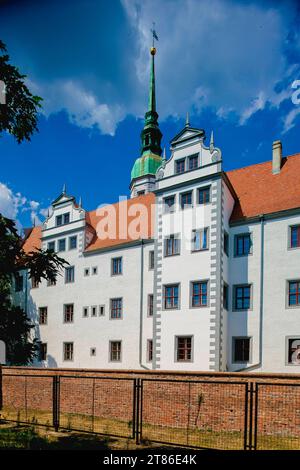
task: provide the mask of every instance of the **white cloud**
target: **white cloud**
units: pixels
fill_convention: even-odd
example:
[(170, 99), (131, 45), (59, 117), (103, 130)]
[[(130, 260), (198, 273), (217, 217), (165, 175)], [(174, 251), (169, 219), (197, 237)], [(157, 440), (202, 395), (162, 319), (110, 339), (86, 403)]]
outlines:
[(253, 4), (249, 2), (239, 3), (229, 0), (189, 0), (185, 1), (177, 0), (170, 1), (150, 0), (121, 0), (139, 42), (139, 55), (136, 59), (137, 76), (142, 84), (147, 83), (149, 64), (148, 47), (151, 43), (150, 22), (154, 11), (157, 24), (156, 28), (159, 36), (157, 47), (156, 63), (158, 87), (159, 113), (162, 118), (179, 113), (183, 116), (187, 110), (193, 107), (198, 111), (209, 105), (216, 110), (219, 117), (224, 117), (233, 111), (240, 117), (240, 124), (244, 124), (250, 116), (258, 110), (264, 108), (267, 102), (277, 107), (287, 96), (286, 92), (278, 93), (274, 91), (275, 85), (287, 76), (288, 69), (283, 53), (283, 43), (287, 34), (289, 15), (292, 15), (291, 9), (285, 12), (273, 6)]
[(285, 116), (284, 120), (283, 133), (285, 133), (287, 132), (295, 126), (295, 121), (298, 115), (300, 115), (300, 106), (294, 108)]
[(49, 209), (40, 208), (40, 203), (34, 200), (30, 200), (25, 197), (19, 192), (15, 193), (5, 184), (0, 182), (0, 213), (6, 217), (16, 220), (18, 230), (22, 230), (22, 225), (19, 218), (23, 213), (30, 212), (30, 217), (31, 223), (36, 225), (41, 224), (40, 216), (45, 217), (45, 212)]
[(105, 103), (100, 103), (96, 96), (91, 92), (86, 90), (81, 84), (71, 80), (59, 80), (54, 82), (48, 83), (38, 84), (32, 81), (28, 82), (33, 92), (45, 97), (42, 112), (47, 115), (63, 110), (67, 111), (70, 122), (84, 128), (96, 128), (105, 134), (114, 135), (118, 122), (124, 119), (126, 114), (121, 106), (116, 104), (112, 105)]

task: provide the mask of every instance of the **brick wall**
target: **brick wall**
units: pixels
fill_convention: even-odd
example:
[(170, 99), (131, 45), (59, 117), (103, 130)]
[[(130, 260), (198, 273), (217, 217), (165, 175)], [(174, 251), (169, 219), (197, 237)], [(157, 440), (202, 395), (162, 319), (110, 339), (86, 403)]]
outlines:
[[(142, 379), (142, 411), (143, 435), (149, 438), (182, 443), (198, 442), (202, 433), (234, 433), (236, 437), (236, 448), (242, 447), (245, 425), (246, 401), (249, 409), (249, 401), (246, 394), (251, 382), (257, 391), (254, 397), (253, 408), (257, 394), (258, 415), (257, 413), (258, 435), (277, 437), (281, 439), (300, 438), (300, 375), (287, 374), (195, 373), (185, 373), (125, 371), (53, 369), (42, 369), (15, 367), (2, 367), (2, 396), (3, 406), (2, 415), (9, 414), (9, 418), (28, 422), (36, 416), (40, 424), (51, 424), (52, 408), (53, 376), (60, 375), (60, 427), (75, 429), (80, 429), (130, 437), (132, 429), (135, 378)], [(222, 435), (216, 437), (222, 445)]]

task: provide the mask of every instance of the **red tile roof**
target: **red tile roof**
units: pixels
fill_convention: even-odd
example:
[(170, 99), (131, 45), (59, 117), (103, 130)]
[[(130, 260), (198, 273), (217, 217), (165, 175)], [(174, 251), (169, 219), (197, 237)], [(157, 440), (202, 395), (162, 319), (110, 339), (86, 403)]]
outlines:
[(230, 221), (233, 222), (263, 214), (267, 214), (300, 207), (300, 153), (283, 158), (281, 170), (279, 174), (272, 174), (272, 162), (270, 161), (226, 172), (228, 178), (235, 191), (238, 199), (235, 204)]
[[(154, 237), (154, 215), (155, 195), (151, 193), (119, 202), (110, 206), (106, 206), (101, 209), (101, 213), (97, 210), (86, 213), (86, 220), (95, 231), (95, 236), (85, 251), (88, 252), (139, 240), (141, 238), (146, 239)], [(142, 235), (138, 233), (140, 228), (135, 229), (134, 219), (139, 218), (139, 212), (135, 214), (135, 208), (138, 212), (141, 208), (145, 208), (145, 216), (142, 221)], [(115, 212), (108, 221), (112, 230), (111, 238), (104, 238), (108, 227), (103, 227), (103, 222), (111, 210)], [(97, 237), (97, 228), (99, 232)], [(113, 221), (116, 221), (115, 226)]]
[[(141, 238), (148, 239), (154, 237), (154, 224), (155, 196), (152, 192), (148, 194), (129, 199), (101, 208), (101, 211), (97, 210), (86, 212), (86, 223), (90, 230), (94, 232), (94, 236), (85, 251), (87, 252), (137, 241)], [(37, 226), (31, 230), (25, 239), (23, 247), (27, 253), (41, 247), (41, 226)], [(110, 238), (106, 238), (107, 226), (101, 227), (106, 218), (112, 231)], [(144, 207), (145, 215), (142, 221), (142, 226), (135, 224), (134, 221), (139, 219), (140, 212)], [(111, 211), (112, 217), (108, 220), (107, 216)], [(100, 231), (97, 237), (97, 229)]]
[[(272, 162), (270, 161), (226, 172), (228, 178), (236, 194), (237, 199), (229, 221), (234, 222), (257, 216), (296, 208), (300, 208), (300, 153), (283, 158), (282, 167), (280, 173), (275, 175), (272, 172)], [(154, 237), (154, 222), (155, 196), (152, 192), (102, 208), (101, 213), (97, 210), (86, 212), (86, 221), (91, 231), (94, 231), (94, 236), (85, 251), (89, 252), (136, 241), (141, 238), (145, 239)], [(25, 239), (23, 247), (27, 253), (41, 247), (41, 225), (32, 229)], [(115, 229), (116, 237), (106, 238), (101, 236), (106, 231), (108, 227), (101, 227), (111, 207), (115, 212), (116, 217), (109, 220), (109, 224), (116, 220)], [(135, 205), (146, 208), (146, 223), (142, 234), (139, 233), (139, 227), (131, 232), (135, 228), (134, 221), (139, 215), (133, 212)], [(97, 228), (100, 230), (100, 239), (97, 235)], [(120, 217), (124, 214), (124, 220)], [(124, 235), (122, 229), (126, 230)]]
[(36, 226), (31, 229), (27, 230), (26, 231), (26, 236), (24, 241), (23, 248), (26, 253), (28, 253), (32, 251), (36, 251), (36, 250), (41, 248), (41, 241), (42, 227), (40, 226)]

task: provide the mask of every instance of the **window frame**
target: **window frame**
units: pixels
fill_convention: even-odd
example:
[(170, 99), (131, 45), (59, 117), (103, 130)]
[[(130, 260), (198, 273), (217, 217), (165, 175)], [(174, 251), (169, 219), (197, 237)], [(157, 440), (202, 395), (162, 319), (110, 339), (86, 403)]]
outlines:
[[(210, 288), (209, 279), (203, 279), (199, 280), (196, 280), (190, 281), (190, 299), (189, 308), (192, 309), (206, 308), (210, 306), (210, 294), (209, 296)], [(207, 299), (207, 303), (202, 305), (193, 305), (193, 285), (195, 284), (206, 284), (206, 291), (207, 289), (206, 295)], [(198, 294), (200, 298), (201, 298), (201, 294)]]
[[(70, 236), (68, 242), (69, 240), (69, 250), (73, 250), (77, 249), (77, 235), (74, 235)], [(71, 240), (74, 240), (75, 238), (75, 245), (73, 248), (71, 245)]]
[[(63, 342), (63, 361), (66, 362), (74, 362), (74, 342), (66, 341), (67, 342)], [(72, 345), (72, 357), (71, 359), (67, 359), (65, 358), (66, 348), (65, 350), (67, 344), (68, 345)]]
[[(233, 312), (240, 312), (245, 311), (245, 312), (254, 310), (253, 309), (253, 284), (251, 283), (245, 283), (241, 284), (235, 284), (232, 286), (233, 290), (232, 297), (233, 302), (232, 309)], [(242, 287), (249, 287), (250, 289), (250, 303), (249, 308), (236, 308), (236, 292), (237, 288), (241, 288)]]
[[(39, 361), (42, 362), (47, 361), (48, 350), (48, 346), (46, 342), (41, 342), (40, 345), (39, 357)], [(41, 353), (43, 352), (43, 358), (41, 354)]]
[[(222, 304), (224, 310), (229, 311), (229, 286), (224, 280), (223, 282), (223, 286), (222, 299)], [(224, 293), (226, 288), (227, 290), (227, 295), (226, 302), (224, 302)]]
[[(67, 324), (74, 323), (74, 303), (69, 303), (67, 304), (63, 304), (63, 324)], [(66, 311), (66, 307), (70, 307), (68, 306), (72, 306), (71, 321), (66, 321), (66, 316), (67, 312)], [(70, 314), (69, 312), (68, 314)]]
[[(197, 190), (197, 205), (207, 205), (211, 203), (211, 185), (206, 185), (208, 186), (198, 187)], [(204, 202), (200, 202), (200, 194), (202, 191), (206, 191), (207, 189), (209, 193), (209, 200)]]
[[(148, 294), (147, 299), (147, 317), (153, 317), (154, 307), (154, 295), (155, 294), (152, 293)], [(152, 307), (152, 312), (150, 315), (151, 308), (149, 307)], [(150, 302), (150, 298), (152, 298), (152, 303)]]
[[(39, 318), (38, 324), (41, 325), (47, 325), (48, 323), (48, 306), (43, 306), (38, 308)], [(41, 311), (42, 309), (46, 309), (46, 321), (41, 322)]]
[[(153, 339), (149, 338), (151, 339), (147, 339), (147, 345), (146, 358), (146, 362), (149, 363), (153, 362)], [(151, 353), (151, 359), (150, 356), (150, 351)], [(151, 343), (151, 347), (150, 349), (150, 345)]]
[[(286, 282), (286, 308), (291, 309), (300, 308), (300, 278), (296, 279), (288, 279)], [(295, 295), (299, 297), (299, 303), (294, 305), (292, 305), (289, 303), (290, 295), (290, 284), (293, 283), (298, 283), (299, 285), (299, 289), (296, 293)]]
[[(57, 248), (58, 248), (57, 252), (60, 253), (58, 252), (62, 252), (66, 251), (66, 238), (60, 238), (62, 239), (58, 239)], [(64, 242), (64, 249), (60, 249), (60, 243), (63, 242)]]
[[(122, 362), (122, 340), (109, 340), (109, 362)], [(112, 344), (115, 343), (120, 343), (119, 359), (112, 359)]]
[[(47, 249), (48, 251), (55, 252), (55, 249), (56, 245), (55, 241), (51, 241), (47, 243)], [(54, 247), (53, 249), (49, 248), (49, 245), (53, 245)]]
[[(84, 318), (88, 318), (89, 316), (89, 306), (83, 306), (82, 309), (82, 317)], [(86, 309), (87, 313), (86, 316), (84, 313)]]
[[(242, 232), (244, 233), (240, 233), (234, 234), (234, 257), (237, 258), (246, 257), (252, 255), (253, 255), (253, 243), (252, 232)], [(238, 239), (241, 237), (246, 237), (244, 236), (249, 236), (250, 242), (249, 253), (238, 254), (237, 250), (238, 244)], [(244, 241), (243, 243), (243, 249), (244, 247)]]
[[(181, 306), (180, 305), (180, 298), (181, 294), (180, 283), (169, 283), (163, 285), (163, 310), (168, 311), (176, 310), (180, 310)], [(166, 289), (172, 287), (176, 287), (174, 286), (178, 287), (178, 299), (177, 306), (167, 307), (166, 306)], [(175, 296), (171, 297), (174, 298), (175, 298)]]
[[(193, 154), (188, 156), (187, 155), (188, 169), (187, 171), (191, 171), (195, 170), (199, 168), (199, 153), (195, 153), (197, 154)], [(195, 159), (197, 160), (197, 164), (196, 167), (191, 168), (190, 165), (190, 163), (193, 158), (193, 160)]]
[[(194, 335), (175, 335), (175, 358), (174, 358), (176, 363), (193, 363), (194, 361)], [(179, 352), (178, 344), (178, 340), (185, 338), (190, 338), (191, 342), (191, 358), (186, 360), (182, 360), (178, 359), (178, 350)]]
[[(193, 190), (189, 190), (182, 193), (180, 193), (180, 209), (183, 210), (189, 209), (194, 207), (193, 200)], [(182, 201), (182, 197), (187, 196), (185, 195), (191, 194), (191, 204), (189, 205), (183, 206)]]
[(300, 364), (295, 364), (291, 362), (289, 362), (289, 354), (290, 356), (289, 349), (289, 342), (293, 340), (300, 340), (300, 335), (289, 335), (285, 337), (285, 364), (286, 366), (295, 367), (300, 367)]
[[(175, 169), (174, 173), (175, 175), (179, 175), (185, 173), (186, 171), (186, 157), (182, 158), (180, 158), (175, 160), (174, 163)], [(183, 163), (184, 168), (183, 171), (178, 172), (177, 169), (178, 169), (178, 165), (179, 163)]]
[[(209, 227), (203, 227), (205, 228), (197, 229), (192, 229), (191, 248), (191, 253), (197, 253), (205, 251), (208, 251), (210, 248), (210, 242), (209, 231)], [(207, 246), (206, 248), (195, 249), (194, 236), (197, 232), (202, 233), (204, 233), (206, 230), (206, 234)]]
[[(252, 364), (253, 359), (252, 356), (252, 336), (233, 336), (232, 339), (232, 364)], [(245, 340), (245, 339), (249, 340), (249, 359), (247, 360), (241, 361), (235, 360), (235, 348), (236, 340)]]
[[(112, 277), (123, 275), (123, 258), (122, 256), (119, 256), (111, 258), (111, 276), (114, 276)], [(115, 260), (117, 263), (118, 268), (119, 266), (119, 261), (121, 267), (120, 272), (114, 272), (114, 264)]]
[[(164, 214), (168, 214), (173, 213), (175, 212), (176, 200), (176, 195), (174, 194), (175, 195), (170, 195), (163, 198), (163, 210)], [(170, 206), (166, 205), (166, 200), (168, 200), (169, 199), (173, 199), (174, 202), (172, 206)]]
[[(300, 224), (293, 224), (288, 226), (288, 249), (291, 250), (295, 250), (300, 249)], [(297, 238), (299, 237), (299, 245), (297, 246), (292, 246), (292, 229), (294, 228), (297, 227), (299, 231)]]
[[(123, 297), (113, 297), (115, 298), (110, 298), (110, 312), (109, 316), (110, 320), (122, 320), (123, 318), (123, 307), (124, 309), (123, 302)], [(121, 300), (121, 311), (120, 316), (114, 317), (113, 318), (112, 313), (113, 309), (112, 306), (113, 301), (117, 301), (115, 300)]]
[[(71, 284), (75, 282), (75, 266), (69, 266), (65, 267), (65, 284)], [(66, 273), (71, 273), (69, 272), (73, 273), (71, 277), (73, 279), (69, 280), (68, 279), (68, 274)]]
[[(170, 257), (178, 255), (180, 255), (181, 249), (181, 241), (179, 237), (179, 234), (171, 234), (169, 235), (164, 237), (164, 257)], [(172, 253), (168, 254), (167, 251), (168, 241), (169, 241), (172, 240)], [(174, 241), (177, 241), (178, 252), (173, 252), (174, 247), (176, 246), (176, 242)]]
[[(155, 250), (150, 250), (149, 253), (148, 265), (148, 269), (149, 271), (153, 271), (155, 268)], [(151, 261), (152, 257), (153, 255), (153, 267)]]

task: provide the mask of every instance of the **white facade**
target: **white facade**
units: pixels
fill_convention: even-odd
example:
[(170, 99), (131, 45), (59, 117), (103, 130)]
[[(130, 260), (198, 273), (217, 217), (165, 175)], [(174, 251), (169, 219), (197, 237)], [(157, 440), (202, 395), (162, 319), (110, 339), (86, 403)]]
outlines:
[[(300, 341), (300, 303), (289, 307), (289, 281), (300, 279), (300, 248), (290, 248), (291, 226), (300, 225), (300, 208), (276, 213), (258, 214), (255, 218), (232, 222), (230, 219), (237, 197), (222, 169), (221, 151), (212, 144), (207, 148), (204, 144), (204, 131), (187, 127), (171, 142), (171, 156), (157, 172), (155, 188), (155, 219), (153, 236), (89, 251), (88, 247), (94, 235), (88, 225), (85, 211), (64, 193), (53, 203), (53, 211), (42, 227), (41, 246), (46, 249), (53, 240), (57, 251), (60, 238), (66, 240), (66, 249), (59, 253), (74, 269), (74, 281), (66, 283), (65, 272), (52, 287), (45, 280), (36, 288), (32, 288), (28, 279), (23, 291), (15, 294), (16, 302), (24, 303), (27, 295), (26, 311), (36, 325), (36, 336), (46, 345), (45, 360), (38, 362), (43, 367), (62, 367), (112, 369), (151, 369), (201, 371), (252, 370), (268, 372), (300, 372), (297, 346)], [(236, 252), (237, 235), (251, 233), (251, 252), (241, 255)], [(122, 299), (121, 318), (111, 318), (111, 299)], [(244, 286), (245, 297), (250, 292), (249, 307), (245, 298), (247, 308), (237, 308), (237, 298), (242, 291), (238, 286)], [(112, 258), (121, 258), (122, 274), (112, 275)], [(73, 305), (73, 321), (64, 322), (64, 305)], [(39, 324), (41, 307), (47, 307), (47, 324)], [(57, 217), (69, 213), (68, 222), (59, 226)], [(66, 359), (65, 343), (73, 343), (70, 357)], [(177, 162), (184, 160), (185, 169), (177, 174)], [(166, 205), (166, 198), (174, 197), (174, 210)], [(149, 316), (149, 297), (153, 294), (153, 315)], [(149, 265), (150, 251), (154, 251), (154, 269)], [(70, 237), (76, 237), (76, 248), (70, 249)], [(191, 196), (191, 206), (182, 208), (182, 201), (188, 202)], [(112, 344), (121, 349), (114, 355), (111, 350)], [(199, 231), (199, 239), (193, 243), (195, 229)], [(149, 339), (152, 343), (152, 360), (149, 356)], [(224, 285), (227, 286), (228, 297), (224, 299)], [(172, 235), (176, 240), (166, 246)], [(226, 233), (228, 237), (228, 254), (226, 250)], [(207, 195), (198, 192), (207, 188)]]

